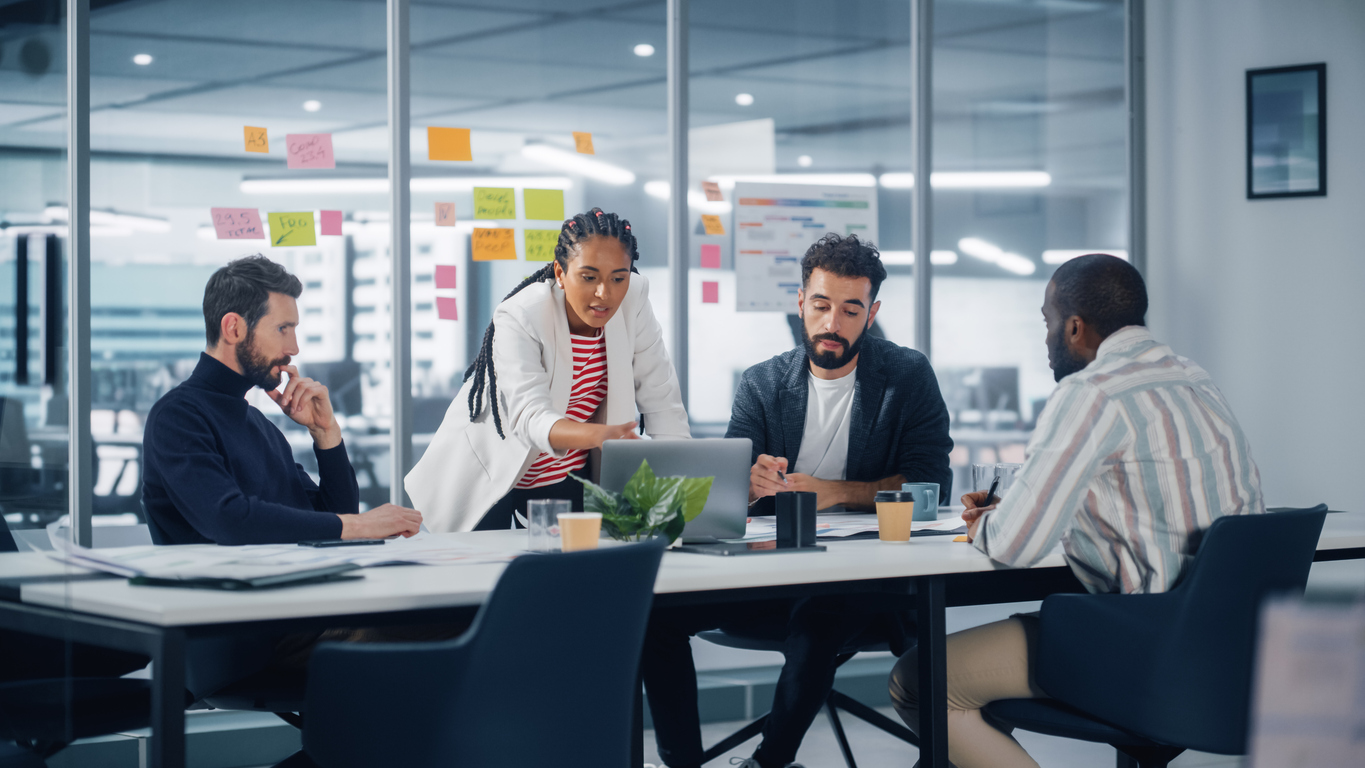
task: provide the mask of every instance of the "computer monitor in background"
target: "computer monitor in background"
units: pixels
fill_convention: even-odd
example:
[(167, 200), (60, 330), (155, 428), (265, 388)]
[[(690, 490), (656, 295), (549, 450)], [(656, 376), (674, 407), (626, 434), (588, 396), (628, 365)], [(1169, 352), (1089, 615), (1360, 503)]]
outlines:
[(301, 374), (316, 380), (328, 388), (334, 411), (345, 416), (362, 414), (362, 391), (360, 379), (361, 373), (360, 363), (353, 360), (338, 361), (309, 363), (300, 366)]

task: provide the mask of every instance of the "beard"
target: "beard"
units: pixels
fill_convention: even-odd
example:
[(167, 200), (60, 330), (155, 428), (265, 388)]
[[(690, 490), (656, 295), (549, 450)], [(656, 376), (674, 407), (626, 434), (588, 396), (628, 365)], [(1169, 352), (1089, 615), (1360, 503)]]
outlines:
[(254, 343), (254, 328), (248, 332), (246, 340), (236, 348), (237, 361), (242, 370), (242, 374), (253, 385), (267, 391), (273, 390), (279, 386), (282, 380), (280, 375), (271, 371), (276, 367), (288, 365), (290, 360), (288, 356), (275, 360), (268, 359), (257, 350)]
[[(867, 335), (867, 325), (855, 341), (851, 343), (842, 337), (832, 333), (817, 334), (813, 338), (802, 324), (802, 329), (804, 345), (809, 360), (816, 366), (823, 369), (832, 370), (843, 367), (856, 357)], [(840, 353), (819, 351), (815, 345), (823, 341), (831, 341), (841, 344), (844, 350)]]
[(1047, 338), (1050, 364), (1054, 374), (1054, 380), (1059, 382), (1065, 377), (1082, 370), (1088, 365), (1087, 361), (1071, 352), (1066, 346), (1061, 332)]

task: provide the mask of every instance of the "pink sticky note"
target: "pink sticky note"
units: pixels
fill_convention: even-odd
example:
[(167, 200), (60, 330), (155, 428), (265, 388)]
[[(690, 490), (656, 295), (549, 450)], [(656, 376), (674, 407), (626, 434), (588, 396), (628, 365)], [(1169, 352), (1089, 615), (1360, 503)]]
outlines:
[(434, 279), (436, 288), (441, 289), (453, 289), (457, 288), (457, 267), (452, 265), (437, 265), (435, 269)]
[(721, 257), (720, 246), (715, 244), (702, 245), (700, 251), (700, 266), (703, 268), (720, 269), (721, 265)]
[(457, 321), (458, 319), (457, 301), (455, 298), (443, 297), (436, 297), (436, 306), (439, 319)]
[(340, 236), (343, 234), (342, 227), (342, 212), (337, 210), (322, 210), (320, 223), (321, 227), (321, 235), (326, 236)]
[(331, 134), (290, 134), (286, 135), (287, 165), (288, 169), (335, 169), (335, 162)]
[(719, 283), (716, 281), (704, 281), (702, 284), (702, 303), (707, 304), (719, 304)]
[(211, 214), (218, 239), (265, 239), (264, 231), (258, 209), (250, 208), (211, 208)]

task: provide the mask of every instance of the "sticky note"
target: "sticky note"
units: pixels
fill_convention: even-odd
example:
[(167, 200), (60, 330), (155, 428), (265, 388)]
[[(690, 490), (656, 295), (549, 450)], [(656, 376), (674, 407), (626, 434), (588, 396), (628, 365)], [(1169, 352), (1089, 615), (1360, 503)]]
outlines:
[(706, 235), (724, 235), (725, 233), (723, 225), (719, 216), (710, 214), (702, 214), (701, 219), (704, 229)]
[(721, 254), (719, 245), (711, 244), (709, 245), (702, 245), (700, 249), (700, 264), (701, 268), (717, 269), (721, 268)]
[(266, 127), (262, 127), (244, 126), (245, 151), (250, 152), (265, 153), (269, 153), (269, 146)]
[(331, 134), (324, 133), (320, 134), (286, 134), (287, 156), (287, 168), (292, 169), (334, 169), (335, 163)]
[(313, 211), (273, 213), (268, 214), (272, 246), (282, 247), (297, 246), (316, 246), (316, 236)]
[(476, 187), (473, 190), (475, 213), (475, 219), (516, 219), (515, 197), (513, 188), (500, 188)]
[(514, 230), (509, 228), (475, 228), (471, 234), (473, 261), (513, 260), (517, 258), (515, 246)]
[(524, 189), (525, 218), (529, 220), (549, 220), (562, 222), (565, 218), (563, 190), (554, 189)]
[(573, 132), (573, 136), (577, 152), (583, 154), (595, 154), (591, 132)]
[(456, 298), (448, 297), (435, 297), (438, 319), (456, 321), (458, 321), (458, 311)]
[(265, 239), (265, 232), (257, 208), (211, 208), (211, 214), (218, 240), (239, 239)]
[(340, 236), (343, 234), (342, 227), (342, 211), (336, 210), (322, 210), (320, 224), (321, 235), (326, 236)]
[(453, 265), (436, 265), (434, 276), (435, 287), (439, 289), (457, 289), (457, 267)]
[(716, 281), (703, 281), (702, 286), (702, 303), (707, 304), (719, 304), (719, 283)]
[(437, 202), (435, 205), (435, 225), (453, 227), (456, 223), (455, 203), (451, 202)]
[(428, 160), (449, 161), (472, 161), (470, 134), (470, 129), (462, 128), (428, 127)]
[(560, 230), (546, 230), (528, 229), (524, 231), (526, 261), (548, 262), (554, 259), (555, 248), (558, 242)]
[(701, 185), (706, 197), (707, 201), (723, 201), (723, 196), (717, 182), (703, 181)]

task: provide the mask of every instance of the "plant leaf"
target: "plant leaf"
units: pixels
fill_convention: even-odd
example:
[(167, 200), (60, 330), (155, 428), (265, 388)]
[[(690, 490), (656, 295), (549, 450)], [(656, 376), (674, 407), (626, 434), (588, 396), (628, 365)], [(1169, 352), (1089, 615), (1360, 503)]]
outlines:
[[(618, 515), (628, 511), (629, 506), (622, 495), (608, 490), (590, 481), (570, 473), (569, 476), (581, 483), (584, 487), (584, 511), (602, 513), (605, 521), (607, 515)], [(626, 506), (626, 511), (620, 508)]]
[(682, 508), (682, 516), (685, 522), (690, 522), (700, 514), (707, 501), (715, 477), (699, 477), (697, 478), (682, 478), (680, 484), (684, 498)]
[(677, 514), (672, 517), (664, 527), (663, 532), (667, 537), (669, 543), (672, 544), (682, 534), (686, 522), (681, 514)]
[(638, 510), (646, 509), (652, 505), (656, 476), (646, 460), (642, 460), (641, 464), (623, 488), (623, 495), (632, 502), (633, 506)]

